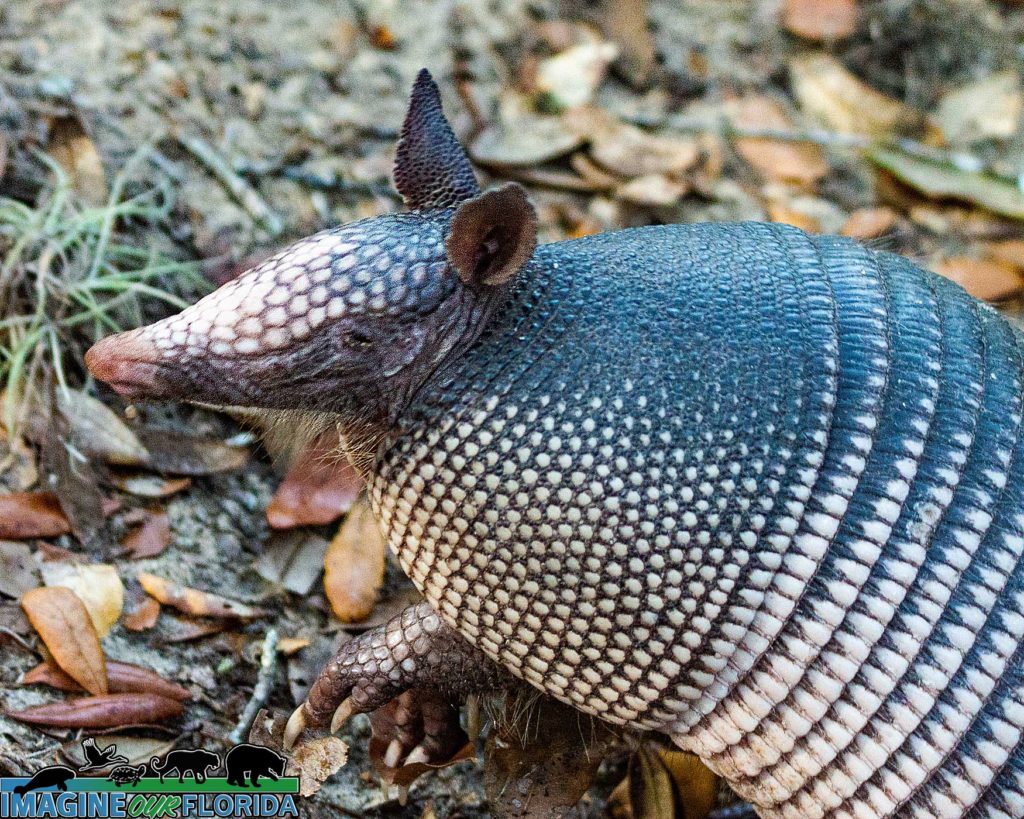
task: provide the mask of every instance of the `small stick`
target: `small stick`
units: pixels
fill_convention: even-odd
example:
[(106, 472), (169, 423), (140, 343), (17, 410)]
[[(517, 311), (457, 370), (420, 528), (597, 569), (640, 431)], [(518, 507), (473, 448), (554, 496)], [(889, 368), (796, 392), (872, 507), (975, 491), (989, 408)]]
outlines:
[(258, 712), (265, 704), (271, 692), (277, 667), (277, 654), (278, 634), (276, 628), (270, 628), (267, 632), (263, 642), (260, 666), (256, 683), (251, 697), (246, 706), (235, 727), (227, 739), (233, 744), (239, 744), (247, 737), (248, 731)]
[(225, 185), (228, 190), (253, 218), (257, 220), (272, 236), (277, 236), (283, 231), (284, 225), (282, 220), (259, 195), (255, 189), (235, 172), (221, 155), (208, 143), (200, 137), (177, 135), (178, 142), (185, 148)]

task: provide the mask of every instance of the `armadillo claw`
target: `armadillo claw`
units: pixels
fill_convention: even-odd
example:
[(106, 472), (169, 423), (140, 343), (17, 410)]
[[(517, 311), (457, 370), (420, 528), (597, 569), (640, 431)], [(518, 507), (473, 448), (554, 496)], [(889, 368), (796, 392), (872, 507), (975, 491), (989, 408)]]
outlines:
[(374, 711), (412, 688), (443, 693), (447, 703), (456, 702), (467, 694), (503, 688), (514, 681), (510, 676), (457, 633), (446, 626), (428, 604), (421, 603), (408, 608), (384, 625), (366, 632), (345, 644), (323, 670), (309, 692), (305, 703), (290, 719), (287, 735), (293, 742), (305, 727), (323, 728), (329, 725), (332, 733), (337, 732), (352, 715)]
[(304, 703), (293, 711), (288, 720), (285, 728), (283, 740), (283, 747), (285, 751), (290, 751), (298, 738), (306, 728), (306, 720), (304, 711), (305, 705)]
[(355, 706), (350, 696), (340, 704), (333, 714), (330, 726), (331, 734), (338, 733), (355, 711)]

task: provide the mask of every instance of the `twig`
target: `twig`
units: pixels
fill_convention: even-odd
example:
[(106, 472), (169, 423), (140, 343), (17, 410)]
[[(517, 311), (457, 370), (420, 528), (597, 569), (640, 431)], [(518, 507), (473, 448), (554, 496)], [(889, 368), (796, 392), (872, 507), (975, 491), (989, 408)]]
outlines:
[(283, 231), (284, 225), (282, 220), (261, 197), (254, 188), (236, 173), (222, 156), (205, 140), (196, 136), (177, 135), (177, 140), (187, 150), (224, 184), (227, 189), (254, 219), (258, 222), (273, 236), (277, 236)]
[(228, 738), (231, 743), (238, 744), (244, 741), (251, 725), (259, 711), (265, 704), (272, 688), (277, 668), (277, 654), (278, 634), (276, 629), (272, 627), (267, 632), (263, 642), (260, 666), (256, 684), (251, 697), (246, 706), (235, 727)]

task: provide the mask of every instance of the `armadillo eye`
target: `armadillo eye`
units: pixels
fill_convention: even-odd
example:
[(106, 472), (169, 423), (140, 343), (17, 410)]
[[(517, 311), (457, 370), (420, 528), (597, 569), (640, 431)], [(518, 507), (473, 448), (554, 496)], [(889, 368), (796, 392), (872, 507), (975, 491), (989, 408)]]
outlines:
[(344, 332), (342, 338), (344, 343), (348, 346), (355, 349), (364, 349), (370, 347), (373, 342), (372, 338), (364, 332), (357, 329), (351, 329)]

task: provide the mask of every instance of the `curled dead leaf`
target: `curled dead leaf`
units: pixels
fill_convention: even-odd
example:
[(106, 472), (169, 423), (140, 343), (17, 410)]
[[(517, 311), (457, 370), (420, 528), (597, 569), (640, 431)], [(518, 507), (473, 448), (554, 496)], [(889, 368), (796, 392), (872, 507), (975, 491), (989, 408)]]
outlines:
[(679, 201), (686, 193), (689, 185), (685, 182), (673, 180), (662, 174), (649, 174), (632, 179), (618, 187), (615, 191), (615, 196), (619, 199), (636, 205), (659, 207), (672, 205)]
[(805, 39), (815, 41), (833, 41), (846, 38), (852, 35), (856, 30), (858, 10), (856, 0), (785, 0), (782, 12), (782, 22), (786, 30)]
[(877, 238), (893, 230), (898, 224), (898, 214), (889, 207), (876, 207), (874, 208), (862, 208), (851, 213), (841, 230), (842, 235), (862, 240)]
[[(734, 144), (737, 151), (764, 179), (810, 184), (825, 176), (829, 170), (823, 149), (817, 144), (758, 137), (737, 137)], [(766, 95), (752, 95), (733, 102), (726, 108), (733, 125), (746, 129), (767, 129), (785, 130), (791, 128), (792, 124), (780, 102)]]
[[(191, 699), (190, 691), (161, 677), (153, 671), (136, 665), (114, 661), (107, 661), (108, 693), (149, 693), (182, 701)], [(82, 692), (82, 688), (76, 681), (58, 667), (44, 661), (21, 676), (20, 684), (25, 685), (40, 684), (70, 692)]]
[(178, 700), (147, 693), (118, 693), (87, 697), (32, 707), (17, 711), (7, 711), (6, 716), (25, 723), (55, 727), (78, 728), (107, 728), (160, 723), (179, 717), (184, 711), (183, 703)]
[(956, 256), (940, 260), (934, 271), (955, 282), (976, 298), (988, 301), (997, 301), (1011, 297), (1021, 292), (1024, 281), (1015, 267), (999, 261)]
[(51, 492), (18, 492), (0, 496), (0, 538), (21, 540), (26, 539), (52, 537), (70, 533), (70, 525), (55, 494)]
[(331, 430), (318, 437), (295, 458), (267, 508), (267, 520), (271, 527), (277, 529), (328, 524), (350, 510), (365, 482), (340, 451), (337, 432)]
[(846, 69), (840, 61), (831, 55), (818, 53), (795, 57), (790, 64), (790, 74), (793, 91), (803, 111), (836, 131), (882, 137), (918, 128), (924, 119), (922, 113), (869, 86)]
[(94, 694), (105, 694), (107, 690), (107, 676), (105, 659), (96, 630), (83, 602), (71, 589), (61, 586), (50, 586), (35, 589), (26, 593), (21, 600), (22, 608), (58, 666), (70, 676), (84, 689)]
[(103, 639), (122, 614), (124, 602), (124, 587), (115, 566), (108, 564), (83, 564), (66, 561), (49, 561), (42, 564), (41, 569), (44, 582), (49, 587), (64, 587), (71, 589), (84, 605), (98, 636)]
[(383, 582), (385, 565), (385, 541), (364, 496), (353, 507), (348, 516), (329, 546), (325, 556), (324, 589), (335, 615), (343, 622), (357, 622), (369, 616), (373, 609)]
[(608, 66), (618, 55), (619, 49), (614, 43), (591, 40), (570, 47), (551, 57), (542, 60), (537, 68), (536, 86), (557, 108), (567, 108), (588, 103), (607, 73)]
[(139, 497), (150, 498), (160, 498), (167, 497), (188, 488), (191, 484), (191, 479), (186, 477), (171, 479), (156, 475), (145, 473), (114, 474), (110, 477), (115, 486), (125, 492)]
[(219, 595), (184, 586), (149, 572), (139, 572), (138, 579), (144, 590), (162, 604), (167, 605), (193, 616), (242, 619), (252, 619), (266, 615), (266, 610), (226, 598)]
[(155, 557), (163, 552), (169, 544), (171, 539), (171, 531), (169, 518), (166, 512), (160, 510), (145, 512), (141, 525), (134, 528), (123, 538), (122, 545), (132, 559), (142, 559)]
[(25, 593), (39, 585), (37, 570), (32, 552), (28, 545), (20, 542), (0, 540), (0, 593), (13, 598), (19, 598)]
[(50, 125), (48, 152), (67, 174), (75, 191), (89, 204), (99, 206), (107, 200), (107, 181), (101, 157), (95, 145), (86, 132), (77, 115), (71, 114), (55, 118)]
[(290, 758), (286, 771), (286, 776), (298, 776), (300, 780), (300, 796), (309, 797), (318, 792), (323, 782), (343, 767), (348, 760), (348, 745), (335, 736), (313, 738), (302, 742), (290, 752)]
[(201, 476), (239, 469), (249, 460), (249, 449), (224, 440), (183, 435), (165, 430), (155, 430), (139, 429), (139, 436), (150, 455), (146, 467), (176, 475)]
[(57, 390), (57, 407), (67, 421), (67, 431), (76, 447), (87, 454), (112, 464), (127, 466), (140, 466), (149, 463), (149, 454), (137, 436), (116, 413), (99, 400), (81, 390)]
[(134, 601), (128, 605), (122, 618), (122, 625), (130, 631), (144, 631), (154, 627), (160, 615), (160, 605), (158, 601), (147, 595), (141, 595), (141, 599)]

